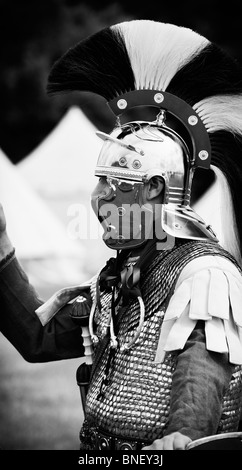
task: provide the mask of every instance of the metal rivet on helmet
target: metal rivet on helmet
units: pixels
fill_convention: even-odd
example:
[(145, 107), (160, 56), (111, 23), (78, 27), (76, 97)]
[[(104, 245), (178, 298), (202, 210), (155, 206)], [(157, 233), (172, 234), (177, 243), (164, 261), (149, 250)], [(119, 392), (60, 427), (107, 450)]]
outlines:
[(125, 215), (126, 211), (125, 208), (121, 207), (119, 207), (117, 208), (119, 216), (121, 216), (121, 217)]
[(196, 124), (198, 123), (198, 119), (197, 116), (193, 115), (191, 115), (190, 117), (189, 115), (188, 122), (191, 126), (197, 125)]
[(201, 150), (198, 155), (201, 160), (205, 160), (207, 159), (209, 155), (207, 151), (205, 150)]
[(173, 222), (173, 227), (177, 230), (178, 230), (182, 229), (182, 227), (179, 223), (175, 222), (174, 224)]
[(125, 166), (127, 163), (127, 159), (125, 157), (121, 157), (119, 160), (119, 165), (121, 166)]
[(118, 244), (122, 245), (123, 244), (125, 243), (125, 237), (122, 235), (118, 235), (116, 239)]
[(134, 160), (132, 164), (133, 168), (138, 169), (142, 166), (141, 162), (138, 160)]
[(119, 101), (118, 99), (117, 105), (119, 109), (125, 109), (127, 106), (127, 101), (124, 99), (120, 99)]
[(164, 98), (164, 95), (160, 93), (156, 93), (154, 96), (154, 100), (156, 103), (160, 103), (163, 102)]

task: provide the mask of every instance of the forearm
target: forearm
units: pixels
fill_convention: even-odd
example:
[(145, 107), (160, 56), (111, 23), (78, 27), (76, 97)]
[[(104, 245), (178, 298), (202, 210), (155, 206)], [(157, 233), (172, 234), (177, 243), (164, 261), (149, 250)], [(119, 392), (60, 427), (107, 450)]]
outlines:
[(1, 233), (0, 242), (0, 264), (3, 259), (13, 250), (13, 246), (11, 241), (8, 236), (6, 232), (5, 231), (2, 235)]
[(27, 277), (20, 265), (16, 259), (12, 259), (5, 267), (0, 268), (0, 300), (1, 304), (0, 323), (0, 330), (27, 361), (34, 362), (41, 362), (71, 358), (78, 357), (83, 355), (83, 348), (80, 327), (74, 324), (70, 316), (71, 305), (65, 306), (47, 325), (43, 327), (34, 311), (44, 302), (38, 296), (34, 288), (30, 285)]
[(233, 370), (233, 366), (229, 363), (226, 354), (212, 353), (206, 350), (203, 326), (203, 322), (198, 322), (197, 328), (193, 332), (188, 341), (184, 350), (179, 354), (176, 369), (173, 376), (170, 410), (169, 421), (164, 434), (165, 435), (178, 431), (183, 434), (190, 437), (192, 440), (216, 433), (222, 412), (222, 399), (225, 391), (229, 385)]

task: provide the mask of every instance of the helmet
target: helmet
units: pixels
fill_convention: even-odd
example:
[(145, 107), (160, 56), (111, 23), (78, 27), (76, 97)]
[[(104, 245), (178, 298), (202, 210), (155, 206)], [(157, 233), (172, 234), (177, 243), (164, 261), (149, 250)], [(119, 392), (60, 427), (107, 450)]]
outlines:
[[(48, 89), (49, 93), (76, 90), (93, 92), (104, 97), (116, 118), (115, 128), (110, 134), (98, 133), (105, 141), (95, 170), (96, 176), (106, 176), (110, 185), (109, 200), (100, 199), (98, 203), (98, 215), (106, 202), (110, 202), (119, 209), (121, 198), (125, 194), (123, 181), (131, 183), (126, 200), (135, 203), (142, 208), (142, 186), (157, 174), (164, 182), (164, 192), (160, 216), (161, 225), (165, 233), (174, 237), (217, 240), (240, 261), (242, 234), (241, 204), (242, 196), (242, 79), (241, 68), (236, 61), (207, 39), (188, 28), (149, 20), (134, 20), (124, 22), (104, 29), (82, 41), (64, 54), (54, 65), (49, 76)], [(230, 227), (223, 239), (223, 232), (215, 235), (205, 214), (204, 221), (190, 205), (193, 188), (192, 181), (197, 168), (213, 169), (221, 189), (220, 194), (222, 201), (215, 201), (215, 212), (219, 203), (221, 216), (221, 227)], [(107, 237), (104, 241), (116, 249), (121, 248), (119, 244)], [(121, 246), (128, 247), (133, 240), (127, 238), (127, 245), (121, 236)], [(114, 238), (120, 235), (114, 225)], [(110, 228), (114, 224), (107, 222), (106, 229)], [(101, 214), (102, 221), (108, 219)], [(117, 179), (123, 184), (118, 186)], [(223, 177), (227, 184), (223, 184)]]
[[(109, 104), (120, 117), (120, 106), (133, 109), (143, 101), (156, 109), (157, 115), (155, 121), (133, 121), (117, 126), (111, 134), (96, 132), (105, 142), (100, 153), (95, 171), (96, 176), (128, 181), (133, 182), (133, 193), (129, 190), (128, 201), (132, 208), (136, 202), (136, 209), (143, 208), (146, 217), (137, 217), (139, 223), (130, 240), (130, 212), (123, 208), (124, 198), (118, 186), (111, 197), (109, 195), (101, 200), (97, 198), (97, 205), (96, 212), (105, 229), (104, 240), (108, 246), (115, 249), (135, 247), (143, 244), (148, 237), (157, 236), (157, 229), (154, 234), (150, 229), (153, 222), (152, 218), (142, 205), (142, 186), (154, 176), (160, 176), (164, 182), (164, 190), (163, 199), (160, 209), (160, 223), (162, 228), (169, 236), (177, 238), (200, 239), (210, 239), (217, 241), (215, 234), (195, 212), (190, 206), (191, 186), (194, 172), (197, 167), (204, 168), (209, 168), (211, 154), (209, 138), (205, 129), (199, 118), (191, 107), (177, 98), (167, 93), (154, 91), (143, 90), (139, 92), (130, 92)], [(104, 212), (100, 207), (108, 202)], [(124, 226), (129, 229), (124, 236)], [(110, 215), (107, 222), (106, 215), (108, 211)], [(113, 208), (109, 205), (112, 201)]]

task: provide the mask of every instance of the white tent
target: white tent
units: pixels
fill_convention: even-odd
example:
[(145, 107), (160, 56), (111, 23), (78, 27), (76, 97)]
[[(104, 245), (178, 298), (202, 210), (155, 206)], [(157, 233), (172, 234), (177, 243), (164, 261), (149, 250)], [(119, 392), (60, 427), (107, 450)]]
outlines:
[[(4, 154), (0, 150), (0, 200), (4, 207), (7, 219), (8, 231), (14, 243), (18, 248), (19, 257), (22, 259), (28, 259), (48, 257), (69, 256), (75, 256), (77, 253), (77, 245), (69, 239), (65, 230), (59, 219), (55, 216), (41, 198), (27, 185), (26, 181), (22, 178), (17, 169)], [(80, 253), (82, 249), (78, 246)]]
[[(67, 231), (75, 226), (73, 237), (85, 250), (85, 263), (90, 275), (94, 274), (106, 261), (110, 256), (114, 256), (114, 252), (106, 247), (102, 240), (102, 231), (90, 205), (90, 195), (97, 182), (94, 172), (98, 156), (103, 142), (97, 136), (95, 127), (78, 107), (71, 107), (60, 122), (41, 144), (32, 152), (16, 165), (18, 169), (27, 182), (35, 189), (65, 226)], [(80, 223), (78, 228), (78, 217)]]
[(49, 286), (51, 293), (53, 289), (51, 286), (59, 286), (68, 285), (82, 281), (84, 268), (83, 261), (83, 248), (77, 243), (70, 239), (64, 226), (58, 218), (51, 211), (42, 199), (27, 185), (26, 181), (22, 178), (17, 169), (5, 155), (1, 150), (0, 152), (0, 201), (3, 206), (7, 221), (7, 229), (12, 242), (16, 249), (16, 253), (20, 261), (26, 268), (28, 274), (33, 282), (39, 287), (43, 282)]
[(95, 134), (96, 128), (83, 113), (78, 107), (72, 107), (67, 112), (60, 122), (41, 144), (17, 165), (22, 174), (31, 184), (36, 190), (46, 196), (55, 196), (77, 191), (90, 193), (96, 182), (94, 175), (94, 171), (99, 152), (101, 148), (102, 142)]

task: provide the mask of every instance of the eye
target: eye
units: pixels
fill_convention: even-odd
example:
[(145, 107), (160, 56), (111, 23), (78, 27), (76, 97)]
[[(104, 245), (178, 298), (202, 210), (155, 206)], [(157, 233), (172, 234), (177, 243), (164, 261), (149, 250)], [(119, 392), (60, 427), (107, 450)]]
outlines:
[(107, 182), (107, 178), (103, 176), (99, 177), (99, 182), (102, 184), (106, 184)]
[(126, 192), (130, 191), (134, 189), (134, 184), (129, 182), (125, 182), (124, 181), (120, 182), (118, 186), (119, 186), (119, 188), (122, 192)]

